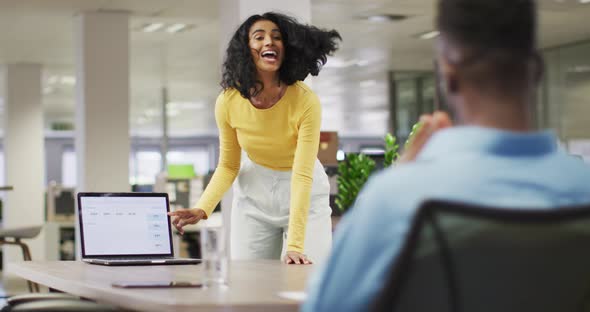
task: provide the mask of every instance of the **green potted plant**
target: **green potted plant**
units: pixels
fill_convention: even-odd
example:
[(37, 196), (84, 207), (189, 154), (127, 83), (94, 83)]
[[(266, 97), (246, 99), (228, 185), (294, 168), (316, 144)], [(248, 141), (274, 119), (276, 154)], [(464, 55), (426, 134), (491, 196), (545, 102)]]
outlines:
[[(354, 203), (358, 194), (375, 169), (375, 162), (367, 156), (361, 153), (357, 154), (352, 153), (346, 155), (346, 160), (341, 162), (338, 167), (338, 176), (337, 180), (338, 186), (338, 193), (335, 202), (338, 209), (343, 215)], [(399, 145), (396, 138), (392, 134), (388, 133), (384, 139), (385, 146), (384, 163), (385, 168), (391, 166), (399, 157)], [(403, 147), (406, 148), (409, 146), (414, 135), (419, 130), (421, 123), (416, 123), (413, 127), (411, 132)]]
[(385, 142), (384, 166), (386, 168), (390, 166), (396, 161), (399, 156), (398, 149), (399, 149), (399, 145), (397, 144), (397, 140), (392, 134), (388, 133), (387, 133), (384, 140)]
[(354, 202), (359, 192), (368, 179), (375, 167), (375, 163), (372, 159), (361, 153), (359, 154), (348, 154), (345, 161), (340, 162), (338, 169), (338, 176), (337, 180), (338, 186), (338, 193), (335, 202), (341, 213), (344, 213)]

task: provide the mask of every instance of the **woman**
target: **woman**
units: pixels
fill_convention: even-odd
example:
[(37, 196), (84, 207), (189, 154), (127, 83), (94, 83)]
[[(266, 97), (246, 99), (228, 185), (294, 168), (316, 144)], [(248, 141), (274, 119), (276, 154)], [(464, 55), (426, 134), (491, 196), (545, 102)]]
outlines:
[(220, 156), (218, 166), (208, 186), (194, 209), (171, 212), (173, 223), (182, 234), (182, 226), (206, 219), (237, 177), (232, 208), (231, 253), (233, 259), (280, 259), (282, 253), (286, 264), (307, 264), (324, 259), (331, 248), (331, 210), (329, 206), (329, 181), (317, 157), (321, 117), (321, 108), (318, 98), (302, 81), (310, 74), (317, 75), (329, 56), (337, 50), (337, 42), (341, 37), (336, 30), (329, 31), (297, 23), (296, 19), (277, 13), (266, 13), (249, 17), (238, 29), (228, 45), (221, 84), (224, 90), (216, 100), (215, 115), (220, 134)]

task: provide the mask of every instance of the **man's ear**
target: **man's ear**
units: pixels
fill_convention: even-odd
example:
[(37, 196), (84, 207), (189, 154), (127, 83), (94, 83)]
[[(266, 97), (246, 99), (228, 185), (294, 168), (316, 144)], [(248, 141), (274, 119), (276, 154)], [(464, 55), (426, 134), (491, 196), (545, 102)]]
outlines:
[(444, 83), (444, 87), (448, 95), (453, 95), (459, 91), (459, 84), (458, 73), (456, 67), (448, 62), (445, 58), (439, 58), (438, 63), (440, 67), (441, 75), (443, 79)]
[(545, 63), (543, 58), (539, 52), (535, 52), (533, 55), (532, 68), (533, 74), (533, 78), (536, 85), (540, 84), (542, 80), (545, 73)]

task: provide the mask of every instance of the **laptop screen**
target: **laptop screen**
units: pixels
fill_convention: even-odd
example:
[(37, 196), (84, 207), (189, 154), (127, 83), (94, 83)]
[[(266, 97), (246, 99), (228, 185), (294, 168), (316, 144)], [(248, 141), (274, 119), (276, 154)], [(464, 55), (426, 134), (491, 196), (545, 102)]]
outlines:
[(166, 213), (169, 211), (167, 194), (161, 193), (79, 193), (78, 198), (82, 248), (82, 257), (110, 256), (155, 255), (172, 256), (172, 249), (169, 218)]

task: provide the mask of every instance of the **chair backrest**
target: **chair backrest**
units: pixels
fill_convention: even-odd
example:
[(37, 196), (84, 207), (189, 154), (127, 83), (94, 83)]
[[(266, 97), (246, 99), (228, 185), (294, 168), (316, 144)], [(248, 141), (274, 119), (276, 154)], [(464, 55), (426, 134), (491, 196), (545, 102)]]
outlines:
[(530, 311), (541, 312), (590, 311), (590, 206), (543, 210), (493, 208), (438, 201), (428, 201), (418, 210), (400, 254), (394, 261), (384, 288), (372, 307), (376, 311), (498, 312), (517, 312)]

